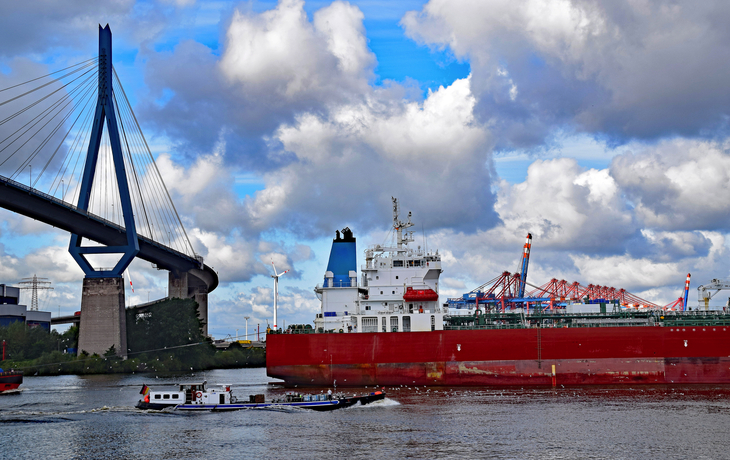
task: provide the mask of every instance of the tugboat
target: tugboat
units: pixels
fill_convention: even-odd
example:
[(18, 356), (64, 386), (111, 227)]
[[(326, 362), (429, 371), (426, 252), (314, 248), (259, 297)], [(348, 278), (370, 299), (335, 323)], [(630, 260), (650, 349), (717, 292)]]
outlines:
[(263, 394), (249, 395), (248, 400), (239, 400), (234, 396), (230, 385), (223, 384), (216, 388), (208, 389), (207, 382), (189, 384), (180, 384), (178, 391), (153, 391), (145, 384), (139, 393), (144, 396), (135, 406), (140, 409), (151, 410), (160, 410), (170, 408), (174, 410), (199, 411), (225, 411), (246, 409), (263, 408), (294, 407), (319, 411), (328, 411), (352, 406), (358, 403), (364, 405), (386, 398), (384, 389), (375, 391), (361, 396), (350, 396), (329, 394), (317, 394), (305, 395), (293, 392), (289, 392), (282, 398), (275, 399), (267, 402)]
[(19, 371), (4, 371), (0, 367), (0, 393), (6, 392), (18, 389), (18, 388), (23, 381), (23, 373)]

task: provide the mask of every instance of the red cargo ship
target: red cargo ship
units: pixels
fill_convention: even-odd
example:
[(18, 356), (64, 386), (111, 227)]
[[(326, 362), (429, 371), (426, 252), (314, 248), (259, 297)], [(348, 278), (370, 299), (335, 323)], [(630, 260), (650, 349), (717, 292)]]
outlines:
[(579, 327), (467, 330), (401, 333), (321, 334), (273, 334), (267, 337), (267, 371), (269, 376), (285, 380), (287, 385), (344, 385), (348, 386), (405, 384), (461, 386), (484, 385), (556, 385), (603, 384), (730, 383), (730, 326), (705, 325), (701, 326), (673, 326), (658, 323), (654, 326), (604, 327)]
[(369, 247), (358, 286), (355, 259), (355, 239), (347, 228), (334, 241), (323, 285), (315, 289), (322, 302), (322, 310), (315, 320), (315, 327), (290, 326), (288, 331), (267, 335), (267, 375), (285, 380), (286, 385), (341, 386), (385, 385), (505, 386), (547, 385), (730, 383), (730, 315), (717, 311), (625, 311), (614, 301), (610, 313), (604, 304), (555, 305), (554, 309), (541, 309), (539, 301), (531, 308), (519, 308), (504, 312), (486, 305), (467, 315), (449, 314), (447, 305), (438, 305), (438, 281), (441, 271), (439, 254), (407, 248), (413, 234), (402, 232), (413, 224), (398, 221), (398, 202), (394, 199), (395, 247)]

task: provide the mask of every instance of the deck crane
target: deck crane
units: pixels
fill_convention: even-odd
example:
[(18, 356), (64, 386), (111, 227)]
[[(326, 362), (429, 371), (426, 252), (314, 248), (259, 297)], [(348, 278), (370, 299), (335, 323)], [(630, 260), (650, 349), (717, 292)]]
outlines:
[(528, 268), (532, 237), (531, 233), (527, 233), (526, 242), (524, 247), (521, 272), (519, 290), (518, 295), (519, 299), (524, 297), (526, 282)]
[[(703, 302), (706, 310), (709, 309), (709, 302), (712, 298), (715, 295), (721, 290), (726, 290), (730, 289), (730, 282), (717, 279), (712, 279), (710, 283), (706, 285), (702, 285), (698, 287), (698, 302), (701, 306)], [(714, 290), (716, 292), (709, 292)], [(730, 302), (730, 299), (727, 301)]]

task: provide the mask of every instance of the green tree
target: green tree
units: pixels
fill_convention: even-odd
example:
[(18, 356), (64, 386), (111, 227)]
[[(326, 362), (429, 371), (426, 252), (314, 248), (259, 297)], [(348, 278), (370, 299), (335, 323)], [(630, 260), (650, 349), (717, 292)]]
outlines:
[(197, 302), (191, 299), (169, 299), (153, 305), (142, 311), (131, 309), (127, 310), (127, 339), (130, 357), (139, 355), (140, 359), (156, 371), (172, 371), (208, 368), (213, 365), (215, 350), (208, 338), (203, 335), (203, 323), (199, 318)]

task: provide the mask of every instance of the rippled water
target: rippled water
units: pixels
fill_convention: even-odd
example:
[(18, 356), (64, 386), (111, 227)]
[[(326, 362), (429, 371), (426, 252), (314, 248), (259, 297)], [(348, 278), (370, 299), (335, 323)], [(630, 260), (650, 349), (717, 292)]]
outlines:
[[(607, 387), (540, 389), (428, 388), (388, 388), (389, 399), (375, 404), (322, 413), (298, 409), (278, 410), (250, 410), (214, 413), (183, 413), (147, 412), (134, 409), (142, 382), (154, 388), (184, 382), (231, 383), (238, 398), (264, 392), (268, 400), (288, 391), (265, 376), (265, 368), (215, 371), (157, 378), (149, 375), (26, 377), (21, 392), (0, 396), (0, 458), (330, 458), (339, 457), (362, 458), (544, 458), (567, 459), (602, 458), (730, 458), (726, 435), (730, 425), (730, 386), (642, 387), (627, 388)], [(365, 392), (364, 388), (347, 392)]]

